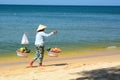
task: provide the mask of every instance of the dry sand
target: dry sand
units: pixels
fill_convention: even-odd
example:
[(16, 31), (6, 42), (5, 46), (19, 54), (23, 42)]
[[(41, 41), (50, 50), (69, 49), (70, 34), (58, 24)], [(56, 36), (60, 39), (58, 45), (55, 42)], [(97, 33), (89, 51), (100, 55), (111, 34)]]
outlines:
[(1, 68), (0, 75), (0, 80), (120, 80), (120, 51), (118, 50), (109, 50), (105, 51), (101, 51), (97, 52), (97, 54), (86, 55), (70, 57), (66, 57), (62, 58), (60, 57), (56, 58), (52, 58), (46, 59), (44, 61), (44, 66), (42, 67), (37, 67), (37, 61), (32, 68), (28, 67), (28, 62), (29, 60), (24, 61), (12, 62), (8, 64), (9, 63), (2, 63), (0, 64)]

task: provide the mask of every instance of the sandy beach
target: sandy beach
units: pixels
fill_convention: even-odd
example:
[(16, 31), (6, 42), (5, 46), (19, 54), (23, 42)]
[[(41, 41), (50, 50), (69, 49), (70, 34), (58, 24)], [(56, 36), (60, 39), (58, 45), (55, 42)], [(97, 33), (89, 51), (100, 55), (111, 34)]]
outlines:
[(120, 50), (106, 50), (104, 51), (92, 52), (97, 54), (81, 55), (79, 56), (63, 57), (52, 58), (44, 59), (44, 66), (42, 67), (38, 67), (36, 62), (33, 67), (28, 67), (29, 59), (26, 59), (26, 61), (14, 61), (9, 63), (5, 62), (0, 64), (1, 68), (0, 75), (0, 80), (120, 80)]

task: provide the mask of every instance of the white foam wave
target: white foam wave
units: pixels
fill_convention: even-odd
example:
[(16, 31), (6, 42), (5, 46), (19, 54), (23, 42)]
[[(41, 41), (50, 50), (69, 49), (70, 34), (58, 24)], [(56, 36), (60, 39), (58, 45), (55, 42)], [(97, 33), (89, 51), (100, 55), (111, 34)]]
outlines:
[(107, 47), (107, 49), (114, 49), (118, 47), (116, 46), (111, 46)]

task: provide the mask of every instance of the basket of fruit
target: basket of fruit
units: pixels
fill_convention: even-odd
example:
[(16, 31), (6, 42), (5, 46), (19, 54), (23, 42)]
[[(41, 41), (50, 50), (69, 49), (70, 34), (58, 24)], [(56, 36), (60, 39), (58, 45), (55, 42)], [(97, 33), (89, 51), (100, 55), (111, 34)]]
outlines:
[(17, 56), (23, 57), (27, 57), (30, 53), (30, 50), (26, 47), (22, 47), (20, 48), (15, 52), (17, 52)]
[(47, 49), (48, 53), (48, 56), (52, 57), (56, 57), (61, 53), (61, 49), (59, 48), (49, 48)]

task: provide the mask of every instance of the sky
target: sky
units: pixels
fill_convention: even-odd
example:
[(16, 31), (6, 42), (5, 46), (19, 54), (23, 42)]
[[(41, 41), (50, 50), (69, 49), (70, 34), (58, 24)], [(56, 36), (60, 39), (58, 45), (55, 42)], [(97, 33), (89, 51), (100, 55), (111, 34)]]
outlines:
[(31, 5), (115, 5), (120, 6), (120, 0), (0, 0), (0, 4), (16, 4)]

